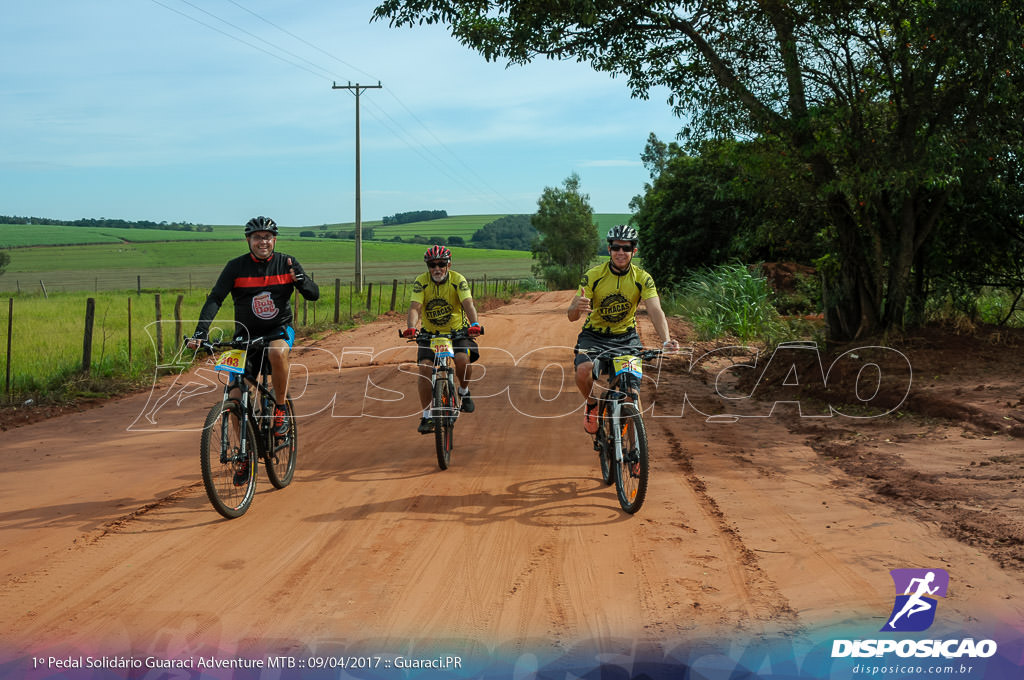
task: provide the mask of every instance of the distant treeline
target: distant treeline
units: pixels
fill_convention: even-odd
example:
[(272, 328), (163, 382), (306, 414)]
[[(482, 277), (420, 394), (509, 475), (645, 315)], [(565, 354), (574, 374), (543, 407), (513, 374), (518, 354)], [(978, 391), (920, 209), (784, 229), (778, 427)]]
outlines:
[(518, 250), (529, 251), (533, 242), (538, 237), (538, 232), (533, 226), (529, 215), (519, 214), (521, 215), (509, 215), (489, 223), (473, 234), (470, 245), (477, 248)]
[[(464, 237), (456, 235), (396, 235), (390, 238), (392, 242), (472, 247), (473, 248), (529, 251), (539, 234), (533, 226), (529, 215), (519, 214), (504, 216), (481, 227), (467, 241)], [(300, 231), (300, 236), (324, 238), (353, 240), (355, 236), (354, 230), (328, 231), (318, 233), (312, 230)], [(362, 236), (363, 240), (374, 240), (374, 228), (363, 226)]]
[(179, 231), (212, 232), (213, 226), (184, 222), (155, 222), (143, 220), (135, 221), (102, 218), (96, 219), (60, 220), (47, 218), (11, 216), (0, 215), (0, 224), (48, 225), (61, 226), (144, 229), (150, 229)]
[(447, 218), (449, 214), (444, 210), (421, 210), (401, 213), (397, 213), (392, 216), (386, 216), (382, 218), (382, 225), (388, 225), (403, 224), (422, 221), (426, 221)]

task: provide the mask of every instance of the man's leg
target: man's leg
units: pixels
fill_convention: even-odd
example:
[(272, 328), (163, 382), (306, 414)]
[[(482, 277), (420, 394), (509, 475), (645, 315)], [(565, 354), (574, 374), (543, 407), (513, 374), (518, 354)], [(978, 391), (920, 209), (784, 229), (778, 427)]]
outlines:
[(286, 340), (275, 340), (270, 343), (267, 351), (268, 359), (272, 369), (271, 381), (278, 404), (283, 405), (287, 398), (289, 382), (289, 353), (290, 349)]
[(287, 421), (285, 405), (288, 397), (289, 375), (289, 362), (288, 358), (290, 349), (286, 340), (275, 340), (270, 343), (267, 352), (267, 357), (272, 369), (271, 379), (276, 401), (274, 416), (274, 434), (279, 437), (287, 436), (289, 425)]
[(584, 426), (585, 431), (589, 434), (595, 434), (598, 428), (597, 411), (597, 402), (591, 393), (594, 387), (593, 370), (593, 361), (584, 361), (576, 366), (576, 381), (577, 387), (580, 392), (586, 399), (584, 414), (585, 419)]
[(421, 434), (431, 434), (434, 430), (434, 425), (429, 415), (429, 411), (432, 401), (432, 387), (430, 378), (433, 370), (432, 361), (424, 361), (418, 364), (419, 377), (417, 379), (417, 389), (423, 411), (418, 429)]
[(458, 378), (459, 387), (458, 389), (461, 401), (461, 411), (468, 413), (472, 413), (475, 409), (475, 404), (469, 393), (469, 383), (472, 373), (472, 366), (468, 352), (457, 348), (455, 358), (456, 374)]

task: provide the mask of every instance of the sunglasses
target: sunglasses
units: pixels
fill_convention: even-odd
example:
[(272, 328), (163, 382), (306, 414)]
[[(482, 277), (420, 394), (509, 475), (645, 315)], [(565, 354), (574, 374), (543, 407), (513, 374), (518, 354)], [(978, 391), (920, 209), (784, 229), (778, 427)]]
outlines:
[(430, 269), (440, 268), (444, 268), (448, 266), (448, 262), (442, 261), (432, 261), (427, 263), (427, 267)]
[(268, 241), (266, 242), (273, 241), (276, 237), (273, 235), (269, 234), (267, 235), (253, 235), (249, 237), (253, 240), (257, 242), (264, 241)]
[(609, 245), (609, 250), (613, 252), (632, 252), (634, 249), (634, 247), (629, 245)]

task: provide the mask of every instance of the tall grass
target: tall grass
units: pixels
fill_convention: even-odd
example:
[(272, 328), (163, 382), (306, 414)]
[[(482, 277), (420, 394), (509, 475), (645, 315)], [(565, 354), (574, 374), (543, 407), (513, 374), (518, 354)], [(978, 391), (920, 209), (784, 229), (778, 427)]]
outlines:
[(670, 310), (688, 317), (701, 340), (731, 335), (745, 342), (757, 339), (773, 342), (787, 331), (772, 303), (773, 293), (766, 279), (742, 264), (729, 264), (699, 270), (687, 277), (677, 289), (669, 305)]

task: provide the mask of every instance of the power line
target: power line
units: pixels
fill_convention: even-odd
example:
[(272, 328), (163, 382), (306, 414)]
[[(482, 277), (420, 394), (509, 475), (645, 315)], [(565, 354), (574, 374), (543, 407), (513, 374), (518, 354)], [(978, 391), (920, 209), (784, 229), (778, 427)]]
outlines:
[[(390, 131), (412, 150), (454, 182), (486, 202), (497, 202), (512, 206), (513, 202), (480, 178), (480, 174), (475, 171), (441, 141), (425, 123), (389, 89), (388, 92), (409, 116), (419, 124), (441, 149), (445, 151), (467, 171), (467, 176), (480, 181), (485, 190), (461, 177), (460, 172), (448, 164), (424, 144), (417, 142), (404, 126), (381, 107), (371, 104), (371, 109), (376, 109), (396, 126), (400, 132)], [(259, 42), (255, 44), (208, 23), (190, 14), (170, 6), (159, 0), (150, 0), (156, 4), (245, 45), (318, 77), (332, 76), (334, 80), (339, 80), (332, 70), (286, 49), (272, 41), (257, 35), (187, 0), (178, 1)], [(273, 22), (235, 0), (226, 0), (235, 6), (291, 38), (350, 69), (369, 75), (364, 71)], [(295, 62), (267, 49), (261, 45), (269, 45), (280, 52), (304, 63), (320, 72), (314, 71), (300, 63)], [(380, 118), (376, 120), (388, 127)], [(415, 145), (423, 149), (422, 153)]]
[[(306, 71), (318, 77), (323, 77), (323, 74), (316, 73), (301, 65), (290, 61), (277, 54), (270, 51), (260, 46), (251, 43), (188, 14), (157, 0), (150, 0), (154, 3), (201, 25), (247, 46), (251, 47), (288, 64)], [(200, 10), (229, 25), (230, 23), (216, 17), (205, 10)], [(196, 6), (184, 0), (180, 0), (194, 7)]]

